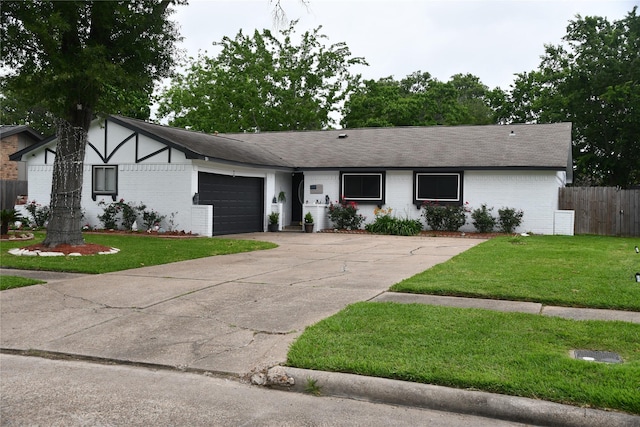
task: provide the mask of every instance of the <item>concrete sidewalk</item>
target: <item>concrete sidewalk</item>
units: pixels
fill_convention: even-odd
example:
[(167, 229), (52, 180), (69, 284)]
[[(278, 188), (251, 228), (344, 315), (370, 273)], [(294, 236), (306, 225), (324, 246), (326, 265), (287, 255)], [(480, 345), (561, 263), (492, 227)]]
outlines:
[[(339, 311), (347, 305), (359, 301), (394, 301), (511, 310), (553, 315), (554, 310), (534, 304), (386, 293), (389, 286), (426, 269), (482, 242), (476, 239), (385, 236), (331, 233), (257, 233), (228, 237), (272, 241), (280, 245), (277, 249), (193, 260), (94, 276), (63, 276), (49, 273), (46, 284), (0, 292), (0, 346), (4, 352), (21, 353), (30, 350), (119, 363), (202, 372), (247, 379), (253, 374), (284, 363), (289, 345), (308, 326)], [(387, 380), (324, 373), (288, 370), (299, 386), (310, 376), (331, 382), (323, 385), (325, 391), (334, 389), (334, 394), (351, 393), (355, 398), (383, 401), (384, 389), (391, 387), (396, 395), (386, 399), (393, 404), (423, 400), (422, 406), (536, 424), (536, 420), (567, 425), (585, 425), (585, 417), (611, 425), (640, 425), (640, 418), (552, 404), (553, 410), (544, 402), (485, 393), (480, 406), (474, 392), (437, 388), (436, 392), (426, 386)], [(563, 316), (578, 318), (590, 317), (640, 322), (639, 313), (575, 310)], [(358, 393), (347, 383), (360, 384)], [(477, 413), (479, 406), (488, 409), (489, 413)], [(540, 408), (545, 408), (546, 418), (540, 416)], [(9, 270), (0, 270), (0, 274), (11, 274)]]

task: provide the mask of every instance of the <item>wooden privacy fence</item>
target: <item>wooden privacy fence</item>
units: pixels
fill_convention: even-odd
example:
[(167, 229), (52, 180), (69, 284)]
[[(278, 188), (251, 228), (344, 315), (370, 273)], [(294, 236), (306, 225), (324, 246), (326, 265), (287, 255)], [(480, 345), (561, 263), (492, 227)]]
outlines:
[(0, 209), (12, 209), (16, 203), (16, 200), (19, 195), (26, 195), (28, 186), (26, 181), (4, 180), (0, 180)]
[(559, 189), (559, 210), (573, 210), (575, 214), (575, 234), (592, 234), (618, 236), (640, 236), (640, 190), (623, 190), (612, 187), (568, 187)]

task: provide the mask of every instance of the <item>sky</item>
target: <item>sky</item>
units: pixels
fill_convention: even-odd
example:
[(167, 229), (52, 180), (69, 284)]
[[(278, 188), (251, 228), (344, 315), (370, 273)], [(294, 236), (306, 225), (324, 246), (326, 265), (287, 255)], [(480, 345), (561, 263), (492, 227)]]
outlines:
[[(573, 1), (565, 0), (395, 0), (308, 0), (306, 7), (300, 0), (281, 0), (282, 5), (288, 20), (299, 20), (295, 32), (300, 33), (322, 26), (320, 33), (327, 36), (326, 45), (343, 42), (348, 46), (353, 56), (365, 58), (369, 66), (352, 67), (350, 72), (361, 74), (364, 79), (378, 79), (391, 76), (398, 81), (416, 71), (428, 72), (440, 81), (448, 81), (453, 74), (470, 73), (480, 78), (481, 82), (490, 88), (500, 87), (506, 91), (513, 82), (514, 74), (537, 69), (546, 44), (559, 45), (570, 21), (575, 19), (576, 15), (606, 17), (610, 22), (624, 18), (633, 7), (640, 5), (640, 0), (589, 0)], [(241, 28), (245, 36), (264, 29), (275, 31), (286, 27), (278, 25), (273, 16), (274, 4), (268, 0), (189, 0), (188, 6), (178, 6), (172, 18), (179, 23), (184, 40), (179, 46), (189, 56), (196, 57), (200, 51), (214, 57), (220, 50), (211, 44), (225, 37), (234, 38)]]

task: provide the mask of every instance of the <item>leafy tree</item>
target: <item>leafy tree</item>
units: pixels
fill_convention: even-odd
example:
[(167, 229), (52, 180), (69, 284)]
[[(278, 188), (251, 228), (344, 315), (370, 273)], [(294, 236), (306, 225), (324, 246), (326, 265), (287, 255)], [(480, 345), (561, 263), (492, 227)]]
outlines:
[[(470, 74), (457, 74), (452, 76), (449, 83), (454, 87), (457, 93), (457, 102), (463, 109), (466, 116), (464, 120), (469, 124), (483, 125), (484, 124), (490, 124), (495, 122), (495, 113), (491, 107), (493, 94), (486, 85), (482, 84), (479, 78)], [(500, 88), (493, 91), (501, 92)]]
[(40, 109), (57, 118), (56, 123), (58, 141), (54, 166), (51, 199), (51, 216), (44, 245), (53, 246), (65, 243), (75, 245), (84, 243), (81, 231), (81, 211), (80, 204), (84, 155), (88, 129), (96, 114), (121, 112), (136, 117), (148, 117), (150, 98), (156, 79), (167, 76), (173, 63), (174, 45), (179, 36), (174, 23), (169, 20), (173, 5), (183, 3), (183, 0), (61, 1), (3, 1), (0, 10), (0, 52), (1, 64), (12, 71), (5, 78), (2, 89), (4, 96), (16, 95), (16, 111), (26, 104), (30, 107), (23, 110)]
[(518, 74), (502, 109), (508, 121), (545, 123), (567, 121), (573, 122), (573, 154), (576, 170), (576, 181), (582, 184), (629, 187), (640, 183), (640, 83), (640, 20), (636, 14), (637, 6), (623, 19), (611, 23), (601, 17), (578, 17), (568, 25), (563, 45), (547, 46), (538, 70)]
[(378, 81), (370, 80), (365, 81), (345, 104), (342, 125), (346, 127), (407, 126), (424, 126), (442, 124), (446, 125), (469, 124), (485, 124), (495, 122), (492, 106), (494, 97), (499, 97), (500, 90), (491, 91), (476, 77), (470, 74), (458, 74), (453, 76), (449, 82), (442, 82), (432, 78), (429, 73), (419, 71), (411, 74), (398, 82), (389, 76)]
[(328, 37), (319, 33), (321, 27), (301, 35), (299, 44), (294, 43), (296, 20), (276, 36), (269, 30), (255, 31), (252, 36), (244, 35), (241, 30), (234, 39), (224, 37), (221, 42), (213, 43), (223, 48), (216, 57), (201, 56), (189, 60), (188, 69), (184, 75), (175, 76), (169, 88), (162, 94), (159, 109), (159, 116), (170, 118), (170, 125), (208, 132), (227, 132), (320, 129), (330, 126), (334, 120), (330, 114), (339, 110), (339, 105), (358, 83), (359, 76), (350, 75), (349, 68), (353, 65), (366, 63), (363, 58), (353, 57), (345, 43), (339, 43), (326, 46), (321, 42)]

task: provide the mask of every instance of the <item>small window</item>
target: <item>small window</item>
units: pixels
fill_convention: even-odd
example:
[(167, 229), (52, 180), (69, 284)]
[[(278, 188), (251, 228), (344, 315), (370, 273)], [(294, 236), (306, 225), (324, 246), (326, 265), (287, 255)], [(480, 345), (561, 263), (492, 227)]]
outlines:
[(416, 173), (415, 180), (416, 189), (415, 194), (416, 202), (430, 201), (434, 201), (452, 203), (457, 203), (462, 201), (461, 177), (461, 173)]
[(341, 194), (343, 199), (349, 201), (367, 202), (384, 203), (384, 174), (381, 172), (374, 172), (370, 173), (341, 173)]
[(117, 194), (117, 166), (93, 166), (92, 185), (92, 192), (95, 200), (95, 195), (111, 195), (115, 197)]

